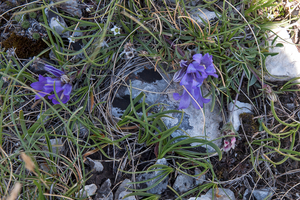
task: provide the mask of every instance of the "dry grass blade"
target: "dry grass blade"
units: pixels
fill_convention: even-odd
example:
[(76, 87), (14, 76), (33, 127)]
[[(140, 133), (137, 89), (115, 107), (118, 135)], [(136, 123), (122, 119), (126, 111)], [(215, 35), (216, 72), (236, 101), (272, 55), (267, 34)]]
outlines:
[(30, 157), (23, 152), (21, 152), (21, 154), (20, 154), (22, 159), (25, 163), (25, 168), (30, 171), (33, 172), (34, 172), (35, 165), (33, 161), (32, 161)]
[(9, 196), (6, 200), (13, 200), (17, 199), (19, 193), (20, 193), (22, 185), (21, 183), (17, 182), (11, 192)]

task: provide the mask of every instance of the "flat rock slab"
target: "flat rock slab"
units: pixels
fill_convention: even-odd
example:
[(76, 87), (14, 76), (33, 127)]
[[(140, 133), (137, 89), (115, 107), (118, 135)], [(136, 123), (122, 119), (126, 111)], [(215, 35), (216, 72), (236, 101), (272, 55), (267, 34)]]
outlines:
[[(269, 50), (270, 53), (280, 53), (275, 56), (268, 56), (266, 59), (266, 67), (268, 71), (272, 76), (265, 76), (265, 79), (271, 81), (286, 81), (296, 77), (300, 77), (300, 55), (296, 47), (293, 43), (288, 33), (285, 28), (277, 28), (272, 30), (274, 33), (270, 32), (269, 35), (269, 45), (272, 46), (272, 41), (276, 38), (275, 32), (279, 37), (276, 40), (273, 46), (275, 46), (279, 43), (281, 43), (285, 46), (281, 47), (272, 47)], [(296, 81), (300, 83), (300, 80)]]
[[(145, 101), (149, 106), (158, 103), (164, 103), (166, 110), (178, 110), (179, 102), (173, 99), (173, 93), (177, 92), (181, 94), (183, 88), (177, 83), (172, 82), (172, 75), (166, 76), (156, 71), (149, 65), (148, 65), (141, 68), (130, 75), (126, 75), (129, 77), (128, 84), (130, 79), (132, 86), (132, 97), (133, 99), (143, 91), (146, 95)], [(221, 136), (221, 133), (219, 129), (222, 119), (218, 105), (216, 104), (213, 112), (210, 112), (211, 107), (213, 102), (212, 101), (204, 105), (203, 111), (195, 109), (192, 105), (186, 109), (184, 109), (184, 115), (183, 120), (180, 126), (182, 130), (178, 130), (172, 133), (172, 137), (187, 135), (191, 137), (195, 137), (202, 139), (213, 140)], [(121, 117), (127, 107), (130, 103), (130, 96), (129, 87), (121, 86), (118, 91), (115, 99), (113, 103), (112, 116)], [(164, 117), (163, 120), (166, 126), (170, 128), (177, 125), (180, 121), (181, 117), (181, 113), (168, 114), (171, 118)], [(221, 146), (221, 139), (214, 141), (215, 145)], [(210, 152), (215, 151), (209, 145), (206, 149)], [(202, 87), (204, 95), (209, 92)], [(198, 144), (191, 144), (192, 146)]]
[[(217, 192), (217, 189), (214, 189), (214, 196), (212, 193), (212, 189), (209, 190), (206, 194), (196, 198), (197, 197), (192, 197), (187, 200), (213, 200), (211, 199), (218, 200), (235, 200), (235, 197), (233, 192), (229, 189), (225, 189), (219, 188), (218, 193)], [(216, 195), (217, 193), (218, 195)]]
[[(159, 180), (165, 176), (161, 173), (164, 173), (160, 170), (156, 171), (147, 173), (141, 174), (136, 178), (137, 182), (146, 181), (144, 180), (149, 180), (149, 181), (142, 183), (137, 184), (137, 187), (140, 189), (144, 189), (150, 187), (154, 184), (160, 181), (156, 186), (146, 191), (149, 193), (156, 194), (162, 194), (167, 188), (168, 183), (169, 175), (166, 177), (161, 181)], [(167, 162), (168, 161), (164, 158), (162, 159), (158, 159), (156, 163), (156, 164), (163, 165), (168, 165)], [(158, 178), (155, 178), (156, 177)], [(154, 178), (156, 179), (153, 179)], [(151, 179), (153, 180), (150, 180)]]
[(181, 174), (177, 176), (175, 181), (173, 185), (173, 189), (180, 193), (181, 194), (187, 191), (188, 191), (193, 188), (194, 184), (194, 178), (185, 174)]

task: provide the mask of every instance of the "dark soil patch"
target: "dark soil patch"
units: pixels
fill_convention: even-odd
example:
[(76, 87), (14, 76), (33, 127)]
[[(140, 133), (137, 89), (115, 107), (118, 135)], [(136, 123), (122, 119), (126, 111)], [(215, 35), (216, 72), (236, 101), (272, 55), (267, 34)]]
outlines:
[[(13, 32), (7, 40), (3, 41), (3, 46), (5, 49), (6, 50), (10, 48), (14, 48), (16, 49), (15, 51), (18, 57), (21, 58), (27, 58), (35, 56), (37, 56), (37, 55), (48, 47), (46, 43), (41, 39), (40, 39), (36, 41), (23, 36), (17, 35), (17, 34)], [(49, 58), (49, 57), (49, 51), (42, 56), (43, 57)]]

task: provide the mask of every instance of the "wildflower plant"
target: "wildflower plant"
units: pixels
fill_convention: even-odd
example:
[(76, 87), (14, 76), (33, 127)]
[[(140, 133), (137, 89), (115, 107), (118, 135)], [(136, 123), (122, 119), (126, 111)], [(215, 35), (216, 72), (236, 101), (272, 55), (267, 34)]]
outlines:
[[(36, 95), (35, 98), (37, 100), (49, 95), (48, 98), (51, 99), (53, 104), (59, 104), (59, 102), (56, 97), (55, 94), (56, 93), (63, 104), (64, 102), (64, 104), (68, 102), (70, 98), (70, 94), (72, 89), (71, 81), (69, 77), (62, 71), (50, 65), (45, 65), (45, 70), (50, 73), (54, 75), (56, 78), (46, 77), (39, 75), (39, 81), (37, 82), (32, 83), (31, 86), (32, 88), (39, 91)], [(54, 94), (50, 95), (51, 92), (55, 92)]]
[(190, 103), (192, 97), (192, 103), (195, 108), (198, 109), (202, 108), (204, 103), (208, 103), (211, 99), (205, 99), (202, 95), (201, 86), (203, 82), (208, 76), (212, 76), (218, 78), (216, 71), (213, 64), (212, 56), (207, 53), (203, 56), (202, 54), (197, 54), (193, 55), (193, 59), (190, 61), (181, 60), (180, 65), (181, 69), (177, 72), (175, 74), (173, 78), (174, 82), (179, 82), (180, 80), (180, 85), (184, 86), (184, 90), (182, 94), (174, 93), (173, 96), (174, 99), (177, 100), (181, 99), (179, 109), (187, 109)]
[(119, 35), (120, 33), (120, 28), (116, 26), (115, 26), (110, 30), (112, 31), (114, 35)]

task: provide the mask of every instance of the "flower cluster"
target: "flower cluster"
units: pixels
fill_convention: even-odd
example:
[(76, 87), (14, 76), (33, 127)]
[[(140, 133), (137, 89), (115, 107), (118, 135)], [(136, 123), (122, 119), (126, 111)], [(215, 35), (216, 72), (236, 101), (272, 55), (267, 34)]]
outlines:
[(202, 54), (197, 54), (193, 55), (193, 61), (188, 61), (182, 60), (180, 63), (181, 69), (174, 75), (173, 79), (176, 83), (180, 81), (180, 85), (184, 86), (184, 90), (182, 94), (174, 93), (173, 96), (175, 100), (181, 99), (179, 106), (179, 109), (187, 109), (190, 104), (192, 98), (192, 103), (195, 108), (198, 109), (202, 108), (204, 103), (208, 103), (211, 99), (206, 99), (202, 97), (201, 86), (203, 82), (209, 75), (217, 78), (218, 76), (214, 67), (213, 63), (212, 56), (207, 53), (203, 56)]
[(32, 83), (31, 86), (32, 88), (39, 91), (36, 95), (34, 99), (39, 99), (49, 95), (48, 98), (52, 100), (53, 104), (59, 104), (59, 100), (58, 102), (54, 93), (51, 95), (49, 94), (55, 90), (55, 91), (63, 104), (64, 103), (68, 102), (70, 98), (70, 94), (72, 89), (72, 85), (69, 83), (71, 82), (69, 78), (63, 71), (59, 70), (54, 67), (49, 65), (45, 65), (45, 70), (50, 73), (54, 75), (56, 78), (46, 77), (41, 76), (43, 75), (39, 75), (39, 81), (37, 82)]
[(227, 152), (231, 149), (234, 149), (236, 144), (235, 145), (236, 141), (235, 135), (238, 135), (234, 129), (233, 124), (232, 126), (232, 122), (227, 122), (222, 129), (223, 130), (221, 130), (224, 135), (227, 136), (224, 140), (224, 144), (223, 149), (226, 153)]

